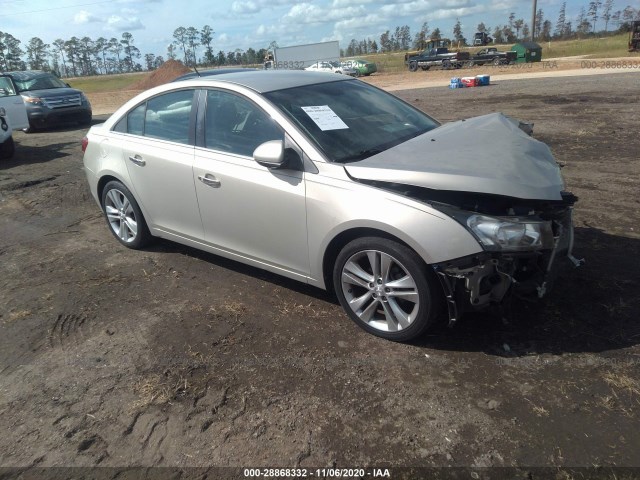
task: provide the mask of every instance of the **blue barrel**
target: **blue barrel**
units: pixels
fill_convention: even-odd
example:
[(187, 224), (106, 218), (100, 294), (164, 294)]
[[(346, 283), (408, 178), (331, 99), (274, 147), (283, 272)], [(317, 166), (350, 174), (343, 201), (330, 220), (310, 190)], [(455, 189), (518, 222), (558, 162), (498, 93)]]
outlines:
[(486, 86), (490, 85), (490, 76), (488, 75), (480, 75), (476, 76), (476, 85), (479, 86)]
[(452, 77), (450, 83), (449, 88), (452, 89), (462, 88), (463, 86), (459, 77)]

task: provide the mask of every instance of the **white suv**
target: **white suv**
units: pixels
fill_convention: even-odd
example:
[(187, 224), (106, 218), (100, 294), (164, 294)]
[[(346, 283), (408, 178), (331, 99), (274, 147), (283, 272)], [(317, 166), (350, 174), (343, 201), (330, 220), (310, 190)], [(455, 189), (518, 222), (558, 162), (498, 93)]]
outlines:
[(0, 74), (0, 159), (5, 158), (12, 158), (14, 151), (14, 144), (12, 135), (12, 131), (29, 127), (29, 125), (26, 108), (22, 98), (15, 89), (10, 79), (6, 76)]

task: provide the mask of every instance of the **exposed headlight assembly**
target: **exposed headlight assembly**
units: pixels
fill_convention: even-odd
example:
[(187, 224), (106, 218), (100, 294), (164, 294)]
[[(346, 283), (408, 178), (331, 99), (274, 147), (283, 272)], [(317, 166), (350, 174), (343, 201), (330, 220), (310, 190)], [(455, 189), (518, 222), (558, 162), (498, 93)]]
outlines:
[(533, 221), (528, 219), (497, 217), (473, 214), (467, 218), (466, 225), (475, 235), (486, 250), (497, 251), (526, 251), (553, 248), (553, 233), (550, 221)]
[(434, 203), (434, 207), (455, 219), (472, 233), (486, 251), (521, 252), (532, 251), (544, 249), (554, 249), (554, 237), (551, 222), (524, 217), (496, 217), (458, 209), (453, 207)]

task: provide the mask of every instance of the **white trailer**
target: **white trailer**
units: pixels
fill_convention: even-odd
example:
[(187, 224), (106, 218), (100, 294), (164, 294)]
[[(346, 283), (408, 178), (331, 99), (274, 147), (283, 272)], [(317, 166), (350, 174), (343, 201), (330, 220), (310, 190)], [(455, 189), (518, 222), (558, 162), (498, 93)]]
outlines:
[(338, 41), (330, 41), (311, 44), (286, 47), (276, 48), (273, 53), (273, 59), (265, 62), (265, 68), (288, 69), (303, 69), (319, 61), (340, 62), (340, 50)]

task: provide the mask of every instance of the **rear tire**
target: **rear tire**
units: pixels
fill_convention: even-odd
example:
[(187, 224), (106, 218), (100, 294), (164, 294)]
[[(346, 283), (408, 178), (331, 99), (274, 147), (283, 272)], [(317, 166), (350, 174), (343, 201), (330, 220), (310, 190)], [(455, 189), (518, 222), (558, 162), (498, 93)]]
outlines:
[(417, 71), (418, 67), (418, 66), (417, 62), (410, 62), (409, 65), (409, 71), (413, 72)]
[(492, 63), (494, 66), (498, 66), (502, 64), (502, 59), (499, 57), (495, 57), (492, 62)]
[(149, 243), (152, 238), (143, 215), (140, 208), (131, 192), (121, 182), (113, 180), (107, 183), (102, 192), (102, 206), (109, 229), (116, 239), (123, 245), (132, 249), (140, 249)]
[(12, 158), (15, 152), (15, 144), (11, 135), (7, 140), (0, 145), (0, 159), (8, 159)]
[(393, 341), (407, 341), (418, 337), (428, 328), (434, 324), (440, 315), (444, 297), (435, 275), (415, 252), (407, 247), (390, 239), (375, 237), (364, 237), (353, 241), (346, 245), (339, 254), (334, 265), (333, 282), (338, 299), (348, 315), (356, 324), (371, 334)]

